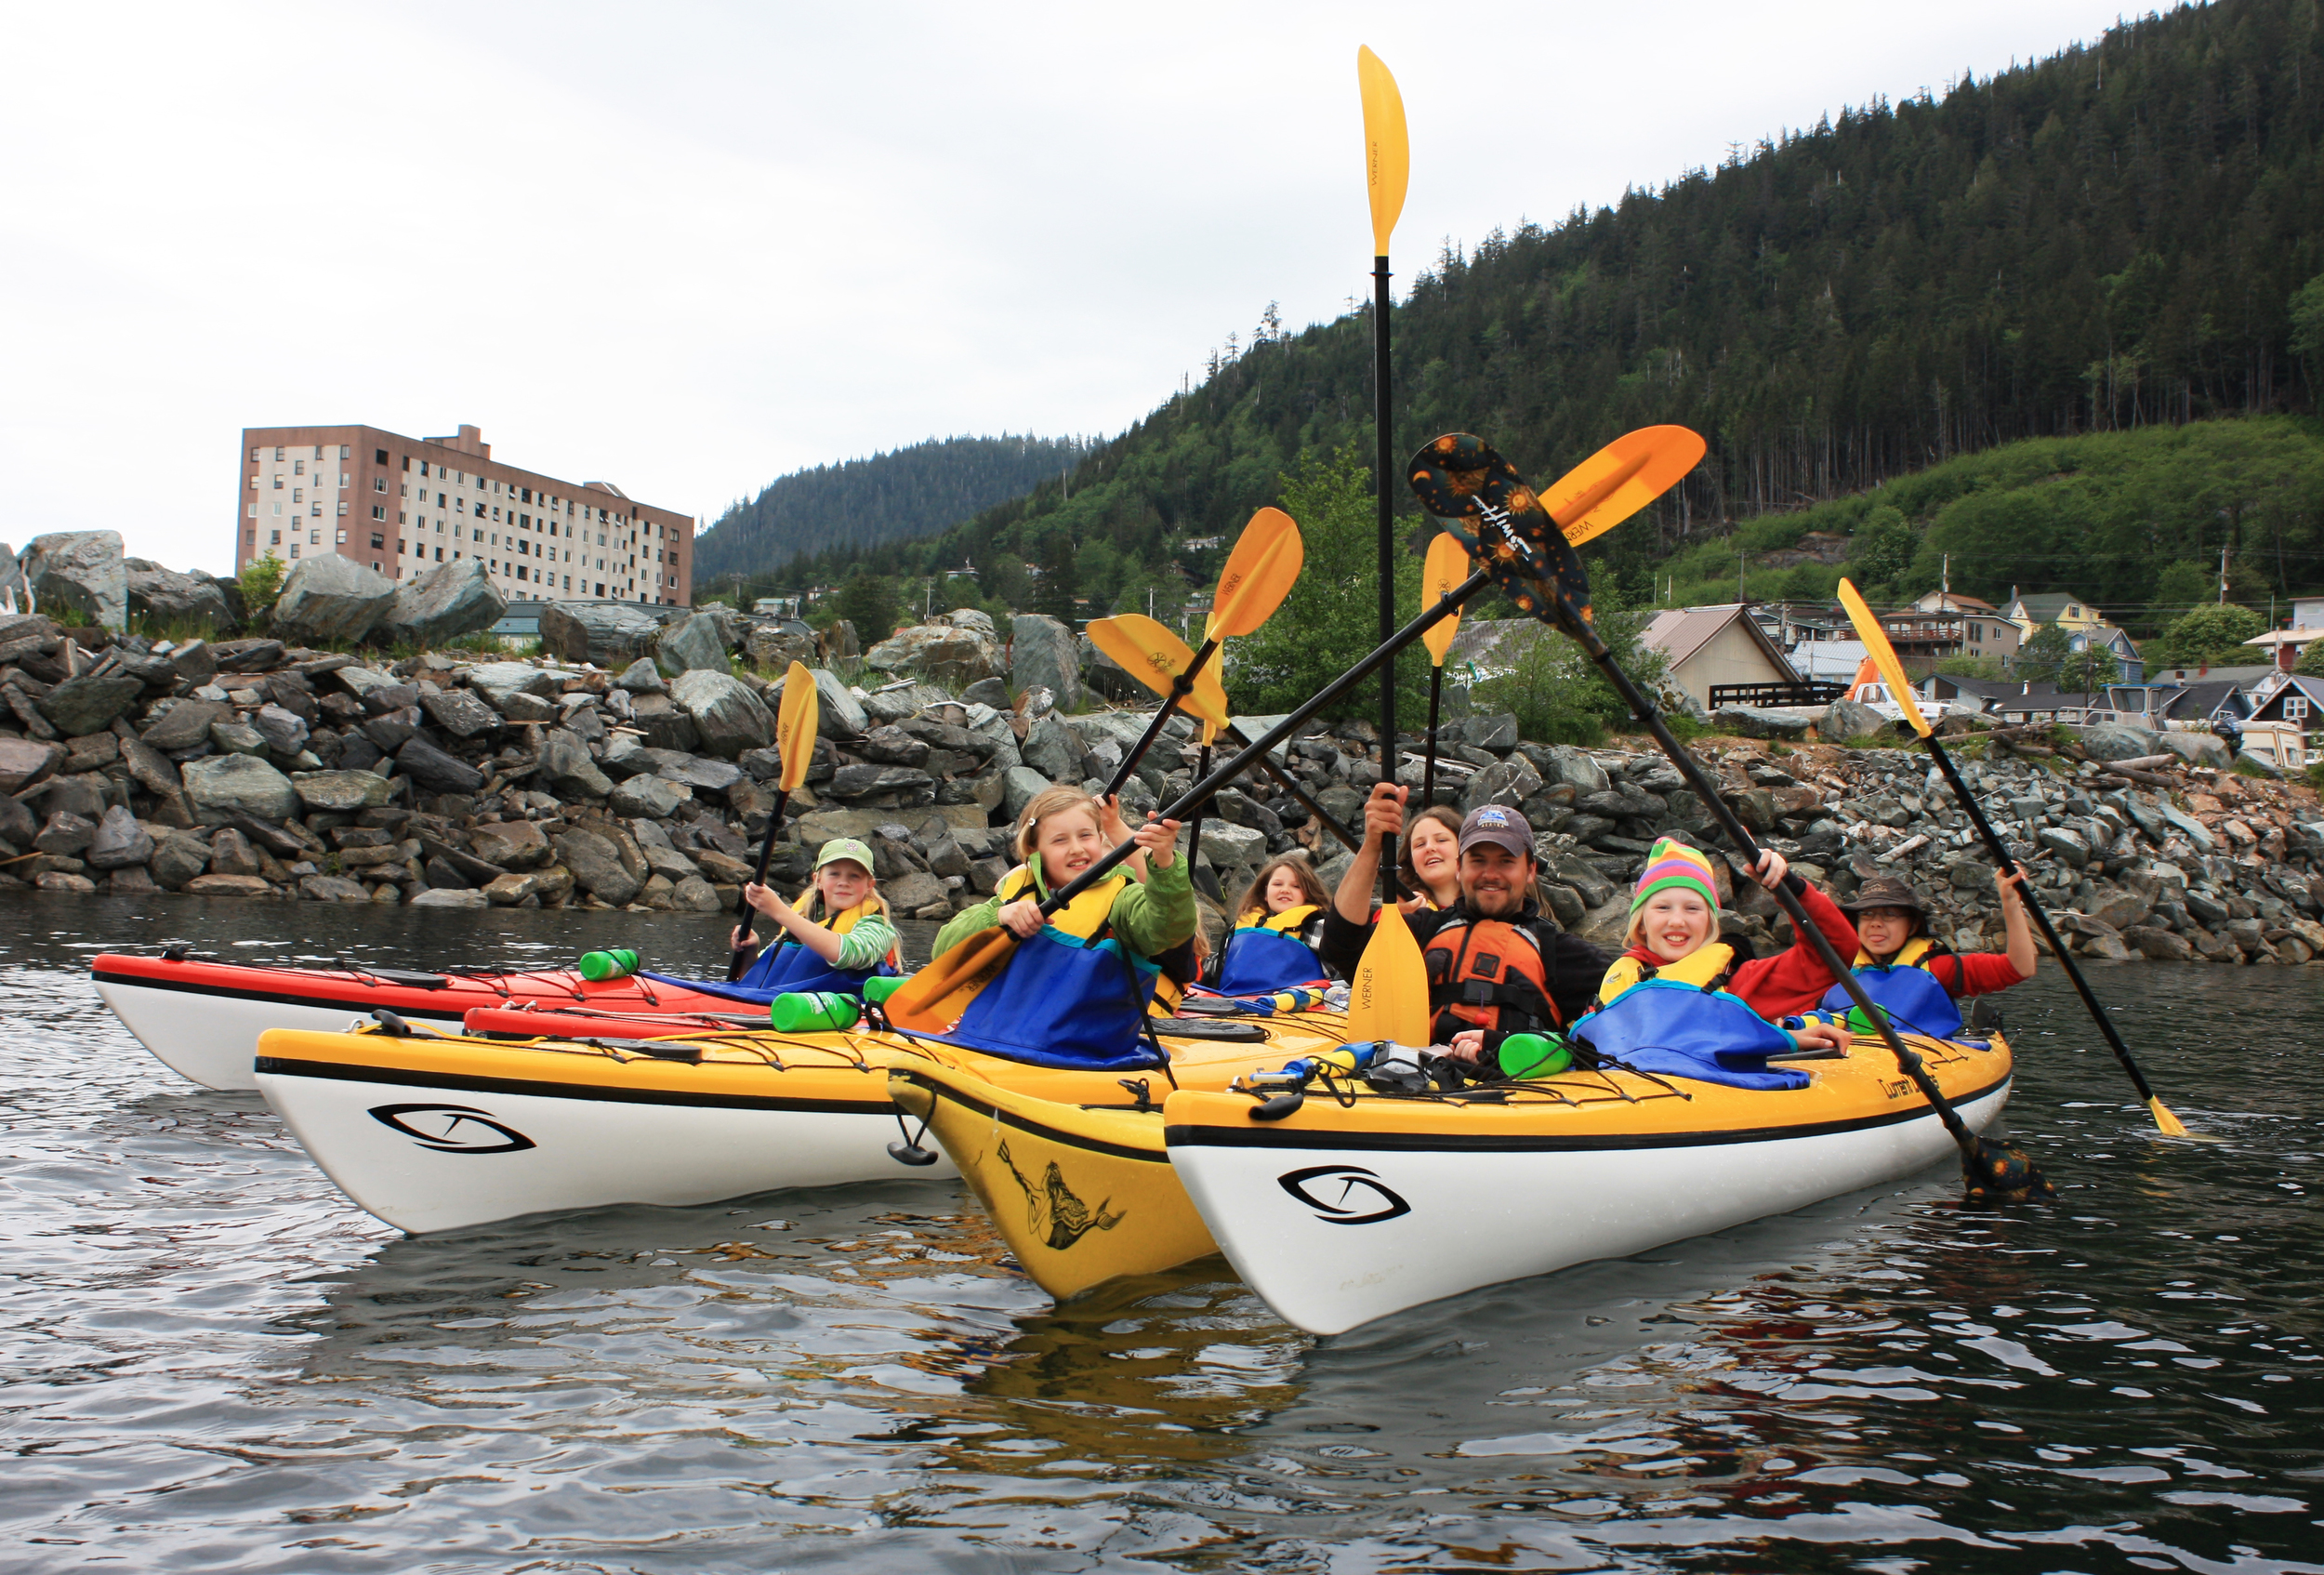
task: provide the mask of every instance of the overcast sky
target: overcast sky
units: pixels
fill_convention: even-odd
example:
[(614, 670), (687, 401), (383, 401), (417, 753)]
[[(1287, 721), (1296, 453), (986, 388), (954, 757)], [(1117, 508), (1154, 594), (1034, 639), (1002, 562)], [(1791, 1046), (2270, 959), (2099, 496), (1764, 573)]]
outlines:
[(14, 548), (46, 529), (119, 528), (133, 553), (219, 572), (231, 565), (243, 426), (362, 422), (416, 436), (478, 424), (500, 459), (704, 517), (789, 470), (957, 432), (1115, 433), (1155, 406), (1274, 299), (1292, 327), (1341, 313), (1370, 269), (1353, 54), (1368, 43), (1398, 75), (1411, 128), (1412, 192), (1393, 247), (1400, 292), (1442, 244), (1607, 202), (1879, 94), (1897, 99), (2095, 37), (2120, 11), (2114, 0), (1957, 0), (1934, 8), (1778, 0), (1748, 4), (901, 6), (490, 4), (271, 5), (12, 6), (0, 22), (0, 122), (8, 176), (0, 207), (0, 454), (9, 483), (0, 534)]

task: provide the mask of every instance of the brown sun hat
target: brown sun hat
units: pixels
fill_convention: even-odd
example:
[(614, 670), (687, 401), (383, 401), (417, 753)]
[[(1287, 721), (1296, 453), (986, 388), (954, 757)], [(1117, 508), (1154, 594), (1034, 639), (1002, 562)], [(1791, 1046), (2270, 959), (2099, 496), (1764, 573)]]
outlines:
[(1842, 911), (1852, 916), (1868, 909), (1888, 907), (1906, 909), (1925, 919), (1927, 906), (1915, 889), (1900, 879), (1891, 876), (1876, 876), (1865, 881), (1852, 899), (1838, 905)]

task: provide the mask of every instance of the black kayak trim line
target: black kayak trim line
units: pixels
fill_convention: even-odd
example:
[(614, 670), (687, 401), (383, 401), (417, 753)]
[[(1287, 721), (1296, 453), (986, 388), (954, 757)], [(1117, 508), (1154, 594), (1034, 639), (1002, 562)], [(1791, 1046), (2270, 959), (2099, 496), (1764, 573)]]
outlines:
[[(418, 986), (397, 984), (370, 987), (370, 998), (350, 996), (326, 996), (310, 992), (271, 991), (221, 986), (195, 981), (173, 981), (92, 969), (92, 978), (95, 983), (201, 996), (332, 1010), (343, 1009), (362, 1016), (381, 1004), (376, 993), (382, 989), (419, 992)], [(401, 1016), (457, 1024), (462, 1022), (467, 1006), (446, 1012), (418, 1005), (392, 1007)], [(471, 1005), (483, 1006), (492, 1003), (479, 1000)]]
[(886, 1119), (894, 1115), (894, 1105), (886, 1098), (860, 1101), (731, 1094), (552, 1082), (456, 1073), (423, 1073), (393, 1068), (259, 1055), (255, 1059), (254, 1075), (292, 1077), (488, 1094), (521, 1095), (609, 1103), (705, 1108), (861, 1115)]
[[(1925, 1102), (1908, 1108), (1869, 1116), (1809, 1124), (1695, 1132), (1552, 1136), (1320, 1131), (1257, 1124), (1237, 1127), (1180, 1125), (1166, 1127), (1165, 1141), (1170, 1148), (1201, 1146), (1356, 1150), (1374, 1152), (1560, 1152), (1636, 1150), (1743, 1145), (1840, 1134), (1935, 1118)], [(2008, 1089), (2014, 1073), (1968, 1092), (1947, 1096), (1954, 1107), (1974, 1105)]]
[(1073, 1147), (1115, 1158), (1168, 1165), (1168, 1153), (1138, 1148), (1061, 1130), (1036, 1121), (985, 1101), (957, 1092), (943, 1082), (929, 1079), (903, 1067), (894, 1070), (930, 1092), (933, 1097), (946, 1099), (980, 1116), (996, 1118), (1002, 1125)]

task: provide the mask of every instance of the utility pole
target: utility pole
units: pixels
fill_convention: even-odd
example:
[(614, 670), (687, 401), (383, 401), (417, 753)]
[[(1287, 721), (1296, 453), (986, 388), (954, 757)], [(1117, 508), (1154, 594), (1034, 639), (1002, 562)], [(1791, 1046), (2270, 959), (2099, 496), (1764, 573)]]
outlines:
[(2221, 551), (2221, 562), (2219, 574), (2219, 602), (2224, 605), (2226, 600), (2228, 585), (2228, 547), (2224, 543)]
[(1748, 562), (1748, 553), (1739, 549), (1738, 554), (1738, 605), (1748, 601), (1747, 593), (1746, 574)]
[(1945, 596), (1949, 597), (1949, 552), (1943, 554), (1941, 562), (1941, 589)]

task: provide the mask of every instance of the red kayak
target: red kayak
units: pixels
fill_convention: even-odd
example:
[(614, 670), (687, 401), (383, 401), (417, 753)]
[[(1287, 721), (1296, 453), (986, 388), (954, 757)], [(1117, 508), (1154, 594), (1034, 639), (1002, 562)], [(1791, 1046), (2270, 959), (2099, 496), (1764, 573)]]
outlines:
[(474, 1037), (503, 1039), (552, 1039), (580, 1040), (640, 1040), (743, 1028), (765, 1032), (771, 1027), (768, 1012), (728, 1001), (720, 1012), (648, 1012), (543, 1003), (471, 1008), (463, 1020), (464, 1032)]
[(107, 953), (93, 960), (92, 974), (100, 995), (140, 1041), (165, 1064), (204, 1087), (254, 1091), (253, 1061), (258, 1034), (272, 1027), (337, 1031), (380, 1009), (456, 1034), (469, 1012), (481, 1008), (574, 1008), (653, 1017), (710, 1015), (712, 1027), (732, 1027), (745, 1015), (757, 1025), (766, 1022), (766, 992), (728, 992), (721, 984), (646, 974), (591, 983), (569, 968), (505, 973), (429, 973), (392, 969), (311, 970), (236, 963), (192, 956), (185, 946), (173, 946), (158, 957)]

